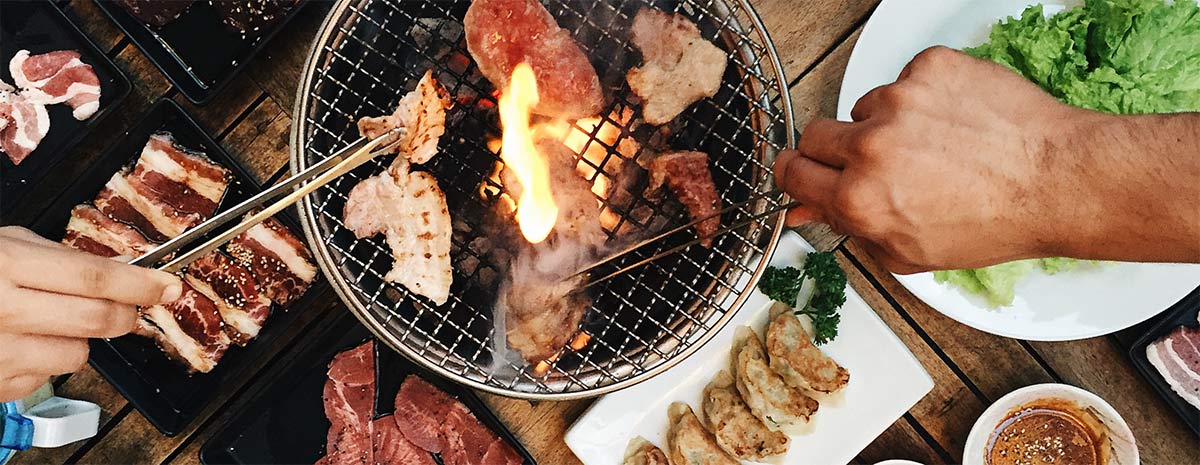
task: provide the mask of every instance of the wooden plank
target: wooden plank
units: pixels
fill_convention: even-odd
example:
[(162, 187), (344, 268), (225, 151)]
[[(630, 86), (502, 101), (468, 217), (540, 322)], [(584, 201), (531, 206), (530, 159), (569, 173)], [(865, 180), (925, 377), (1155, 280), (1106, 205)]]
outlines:
[(228, 376), (228, 382), (209, 404), (188, 427), (174, 437), (163, 437), (139, 412), (133, 411), (114, 425), (102, 439), (79, 457), (79, 463), (124, 463), (155, 464), (163, 462), (182, 444), (190, 438), (213, 415), (222, 411), (228, 402), (233, 399), (252, 383), (269, 383), (273, 380), (261, 374), (272, 372), (267, 369), (283, 354), (292, 353), (284, 349), (297, 341), (299, 336), (316, 326), (315, 321), (320, 321), (341, 304), (331, 289), (326, 288), (283, 335), (277, 344), (265, 353), (262, 359), (253, 361), (241, 370)]
[(1036, 351), (1055, 372), (1059, 374), (1064, 382), (1089, 390), (1103, 398), (1115, 408), (1127, 422), (1134, 433), (1139, 448), (1142, 464), (1200, 464), (1200, 441), (1158, 395), (1131, 365), (1127, 355), (1108, 338), (1100, 337), (1080, 341), (1053, 343), (1030, 342)]
[(269, 43), (248, 67), (247, 71), (270, 96), (274, 100), (291, 115), (299, 80), (312, 43), (324, 18), (332, 6), (334, 2), (309, 2), (291, 23)]
[(227, 130), (255, 105), (264, 93), (260, 87), (248, 75), (242, 75), (235, 79), (212, 101), (204, 106), (198, 106), (188, 101), (186, 97), (181, 94), (174, 95), (173, 100), (181, 105), (188, 113), (192, 115), (204, 130), (215, 139), (222, 137)]
[(78, 0), (70, 3), (64, 9), (70, 19), (102, 49), (105, 53), (113, 51), (124, 35), (120, 30), (99, 8), (92, 0)]
[(532, 403), (527, 401), (502, 397), (483, 393), (478, 394), (484, 401), (509, 428), (531, 453), (539, 464), (572, 465), (581, 463), (564, 443), (564, 436), (568, 428), (584, 411), (591, 404), (590, 400)]
[(290, 131), (291, 121), (286, 112), (276, 104), (273, 99), (268, 98), (248, 113), (244, 119), (237, 124), (221, 142), (223, 147), (260, 182), (264, 181), (280, 168), (288, 163), (289, 153), (288, 138)]
[(898, 309), (889, 302), (852, 261), (844, 248), (838, 248), (837, 255), (839, 263), (846, 272), (849, 283), (888, 325), (921, 363), (936, 383), (931, 392), (908, 412), (955, 461), (961, 457), (967, 435), (976, 418), (984, 411), (987, 406), (944, 361), (935, 347), (931, 347), (904, 318)]
[(801, 74), (829, 50), (842, 43), (843, 38), (852, 32), (878, 4), (878, 0), (837, 0), (823, 1), (802, 7), (790, 0), (751, 0), (752, 4), (762, 19), (775, 45), (787, 76), (792, 80), (802, 77)]
[(858, 455), (857, 462), (865, 464), (873, 464), (884, 460), (895, 459), (903, 459), (910, 460), (925, 464), (941, 463), (945, 461), (916, 430), (913, 426), (915, 422), (910, 416), (898, 420), (871, 444)]
[(45, 207), (64, 191), (71, 182), (76, 179), (101, 155), (120, 138), (127, 129), (139, 120), (152, 103), (165, 94), (171, 86), (167, 81), (136, 47), (127, 44), (117, 55), (114, 61), (128, 76), (132, 85), (132, 90), (116, 111), (101, 122), (74, 148), (75, 153), (55, 168), (52, 176), (47, 176), (25, 197), (24, 204), (18, 207), (10, 214), (0, 219), (0, 223), (24, 225), (30, 223), (43, 213)]
[(857, 259), (904, 311), (944, 352), (984, 395), (988, 399), (993, 401), (1014, 390), (1029, 385), (1050, 382), (1055, 380), (1018, 341), (986, 333), (969, 327), (953, 320), (930, 307), (907, 291), (891, 274), (881, 268), (854, 240), (850, 238), (844, 245), (849, 253)]

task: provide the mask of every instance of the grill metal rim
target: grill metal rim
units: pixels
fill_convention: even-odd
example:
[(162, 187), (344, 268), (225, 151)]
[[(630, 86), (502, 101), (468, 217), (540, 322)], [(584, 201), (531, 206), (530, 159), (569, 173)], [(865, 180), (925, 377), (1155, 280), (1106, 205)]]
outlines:
[[(390, 318), (382, 320), (369, 309), (377, 302), (364, 302), (352, 283), (344, 277), (320, 232), (320, 216), (312, 197), (308, 195), (298, 206), (305, 236), (317, 258), (318, 263), (339, 296), (357, 318), (378, 338), (410, 359), (442, 376), (490, 393), (533, 400), (565, 400), (592, 397), (629, 387), (658, 375), (686, 359), (716, 335), (742, 306), (762, 274), (777, 245), (784, 226), (784, 217), (781, 213), (770, 227), (770, 236), (762, 250), (762, 258), (755, 267), (749, 255), (726, 266), (754, 267), (745, 286), (738, 289), (740, 282), (727, 283), (717, 279), (709, 286), (718, 288), (714, 301), (721, 307), (727, 308), (717, 320), (709, 322), (713, 313), (701, 318), (687, 317), (695, 328), (682, 335), (676, 334), (676, 341), (659, 344), (686, 345), (682, 350), (661, 350), (657, 346), (642, 347), (640, 358), (655, 356), (662, 358), (661, 362), (632, 376), (607, 384), (577, 391), (557, 392), (533, 392), (511, 389), (521, 378), (516, 378), (508, 388), (478, 381), (442, 366), (453, 353), (448, 351), (440, 362), (423, 356), (412, 348), (387, 326)], [(334, 35), (344, 40), (354, 31), (348, 23), (356, 18), (345, 14), (348, 8), (361, 15), (362, 6), (372, 0), (340, 0), (329, 13), (311, 47), (297, 93), (290, 138), (290, 168), (294, 173), (306, 166), (307, 141), (304, 129), (309, 127), (308, 116), (312, 102), (308, 97), (321, 60), (326, 65), (335, 58), (322, 52)], [(773, 100), (766, 90), (744, 94), (748, 102), (762, 111), (776, 109), (782, 113), (784, 146), (775, 150), (795, 147), (794, 117), (785, 72), (774, 45), (760, 17), (748, 0), (728, 0), (737, 4), (737, 10), (748, 18), (760, 44), (742, 42), (732, 57), (741, 57), (759, 69), (765, 56), (774, 82), (772, 88), (777, 95)], [(709, 0), (706, 6), (721, 9), (727, 22), (721, 27), (721, 35), (730, 34), (726, 27), (733, 21), (735, 31), (745, 40), (748, 31), (737, 23), (738, 18), (730, 13), (728, 4), (721, 0)], [(757, 139), (765, 137), (762, 128), (752, 129)], [(765, 142), (755, 146), (754, 151), (769, 150)], [(626, 358), (626, 351), (616, 350), (613, 357)], [(764, 51), (758, 54), (748, 48), (758, 44)], [(636, 366), (622, 367), (625, 372), (636, 371)], [(594, 361), (582, 364), (574, 371), (578, 372)], [(426, 347), (435, 341), (427, 335)], [(751, 237), (762, 231), (750, 229)], [(338, 20), (344, 16), (347, 22), (339, 25)], [(740, 85), (749, 85), (744, 75)], [(755, 76), (761, 80), (765, 74), (760, 72)], [(422, 313), (429, 310), (419, 306)], [(588, 350), (596, 350), (595, 343)]]

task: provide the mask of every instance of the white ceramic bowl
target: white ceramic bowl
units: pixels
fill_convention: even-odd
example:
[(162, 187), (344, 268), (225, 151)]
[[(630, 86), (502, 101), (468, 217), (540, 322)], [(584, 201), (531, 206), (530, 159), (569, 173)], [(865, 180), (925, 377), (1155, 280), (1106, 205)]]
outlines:
[(990, 406), (979, 418), (973, 427), (965, 444), (963, 461), (964, 465), (986, 465), (985, 455), (988, 442), (995, 429), (1014, 409), (1041, 399), (1060, 399), (1074, 402), (1081, 408), (1094, 414), (1107, 430), (1111, 445), (1109, 465), (1138, 465), (1140, 460), (1135, 438), (1125, 421), (1113, 407), (1100, 397), (1090, 392), (1071, 385), (1050, 383), (1028, 386), (1009, 393)]

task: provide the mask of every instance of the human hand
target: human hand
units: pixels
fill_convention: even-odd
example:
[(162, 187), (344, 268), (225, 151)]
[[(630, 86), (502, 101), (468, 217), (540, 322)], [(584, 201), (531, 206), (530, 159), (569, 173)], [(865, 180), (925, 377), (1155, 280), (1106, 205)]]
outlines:
[(136, 267), (71, 249), (18, 227), (1, 227), (0, 232), (0, 401), (19, 399), (44, 384), (49, 376), (77, 371), (86, 361), (88, 354), (87, 338), (108, 338), (124, 335), (134, 328), (138, 305), (147, 306), (176, 300), (182, 292), (182, 285), (176, 277), (164, 272)]
[(1051, 213), (1063, 209), (1055, 203), (1069, 201), (1073, 173), (1085, 171), (1074, 165), (1058, 171), (1054, 138), (1070, 132), (1069, 125), (1094, 118), (1096, 114), (1062, 104), (1033, 84), (1000, 66), (948, 48), (936, 47), (920, 53), (903, 71), (896, 82), (869, 91), (852, 109), (853, 123), (818, 118), (810, 122), (801, 136), (798, 150), (781, 153), (774, 166), (778, 185), (805, 206), (789, 213), (789, 224), (823, 220), (838, 231), (857, 238), (885, 267), (898, 273), (911, 273), (933, 269), (973, 268), (1027, 257), (1051, 255), (1059, 233), (1054, 230), (1058, 223)]

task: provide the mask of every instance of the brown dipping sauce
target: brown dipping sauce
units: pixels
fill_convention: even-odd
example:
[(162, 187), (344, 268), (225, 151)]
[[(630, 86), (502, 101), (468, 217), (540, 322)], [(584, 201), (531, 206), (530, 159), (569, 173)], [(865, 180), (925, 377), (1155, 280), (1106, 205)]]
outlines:
[(986, 465), (1108, 465), (1110, 445), (1105, 427), (1095, 415), (1082, 409), (1073, 402), (1052, 398), (1039, 400), (1017, 407), (997, 426), (988, 443), (986, 454)]

